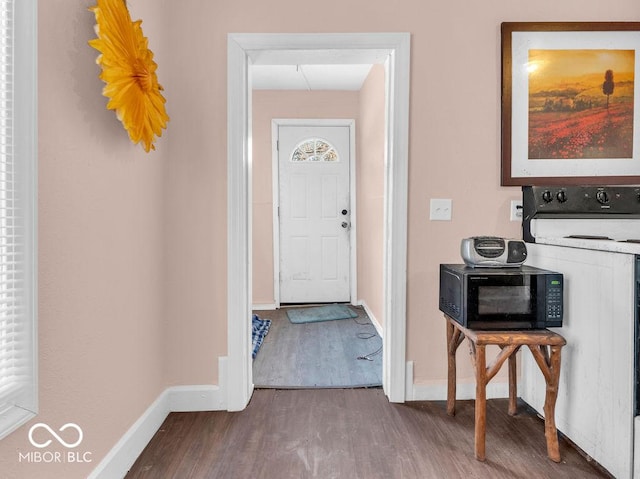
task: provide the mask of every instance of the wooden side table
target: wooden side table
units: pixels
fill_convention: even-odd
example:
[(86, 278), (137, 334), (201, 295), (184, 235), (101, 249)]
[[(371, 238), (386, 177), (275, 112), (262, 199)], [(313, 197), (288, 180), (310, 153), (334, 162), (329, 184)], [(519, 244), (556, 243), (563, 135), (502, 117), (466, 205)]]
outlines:
[[(515, 415), (517, 395), (516, 354), (521, 346), (528, 346), (546, 381), (546, 394), (544, 407), (545, 421), (545, 429), (548, 457), (555, 462), (560, 462), (559, 444), (555, 420), (555, 406), (557, 397), (561, 358), (561, 349), (566, 343), (565, 339), (560, 335), (548, 330), (485, 331), (467, 329), (445, 314), (447, 321), (448, 366), (447, 413), (451, 416), (455, 415), (456, 386), (456, 351), (466, 337), (468, 341), (476, 378), (475, 421), (475, 458), (481, 461), (485, 461), (486, 409), (486, 385), (497, 373), (506, 360), (509, 359), (509, 396), (508, 411), (509, 415)], [(487, 368), (485, 349), (487, 345), (498, 345), (502, 350)]]

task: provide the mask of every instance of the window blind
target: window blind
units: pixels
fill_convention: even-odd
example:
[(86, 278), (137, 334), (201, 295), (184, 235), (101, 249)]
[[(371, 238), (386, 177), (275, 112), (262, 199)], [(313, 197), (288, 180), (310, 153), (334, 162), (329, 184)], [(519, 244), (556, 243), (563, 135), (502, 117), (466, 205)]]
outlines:
[(0, 0), (0, 439), (34, 416), (37, 408), (36, 340), (35, 207), (35, 103), (35, 0)]

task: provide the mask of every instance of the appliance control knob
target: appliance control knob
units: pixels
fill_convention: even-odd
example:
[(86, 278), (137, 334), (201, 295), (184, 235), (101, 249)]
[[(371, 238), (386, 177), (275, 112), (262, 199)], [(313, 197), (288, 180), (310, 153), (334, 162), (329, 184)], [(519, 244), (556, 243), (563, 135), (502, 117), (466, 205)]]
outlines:
[(608, 203), (609, 202), (609, 198), (607, 193), (603, 190), (599, 190), (596, 194), (596, 198), (599, 203), (604, 205)]
[(567, 201), (567, 196), (565, 191), (562, 190), (558, 192), (556, 196), (557, 200), (561, 203), (563, 203)]
[(547, 203), (551, 202), (553, 199), (552, 193), (548, 190), (545, 190), (542, 195), (542, 199)]

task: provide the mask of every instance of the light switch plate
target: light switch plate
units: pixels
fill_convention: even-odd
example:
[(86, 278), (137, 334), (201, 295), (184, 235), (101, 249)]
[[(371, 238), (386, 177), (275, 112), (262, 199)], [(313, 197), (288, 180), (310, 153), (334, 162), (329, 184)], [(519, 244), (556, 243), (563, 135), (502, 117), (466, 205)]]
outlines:
[(450, 221), (452, 217), (452, 199), (430, 199), (430, 220), (443, 221)]
[(522, 207), (522, 200), (511, 200), (510, 213), (510, 221), (522, 221), (523, 212)]

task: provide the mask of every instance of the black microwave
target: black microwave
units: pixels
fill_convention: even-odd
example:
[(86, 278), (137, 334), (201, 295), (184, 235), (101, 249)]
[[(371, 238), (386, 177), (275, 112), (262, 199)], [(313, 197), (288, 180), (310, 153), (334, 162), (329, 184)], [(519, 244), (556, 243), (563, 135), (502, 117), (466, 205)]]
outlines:
[(550, 327), (561, 327), (563, 316), (563, 274), (529, 266), (521, 266), (517, 268), (474, 268), (461, 264), (440, 264), (439, 310), (469, 329), (488, 330), (544, 329)]

